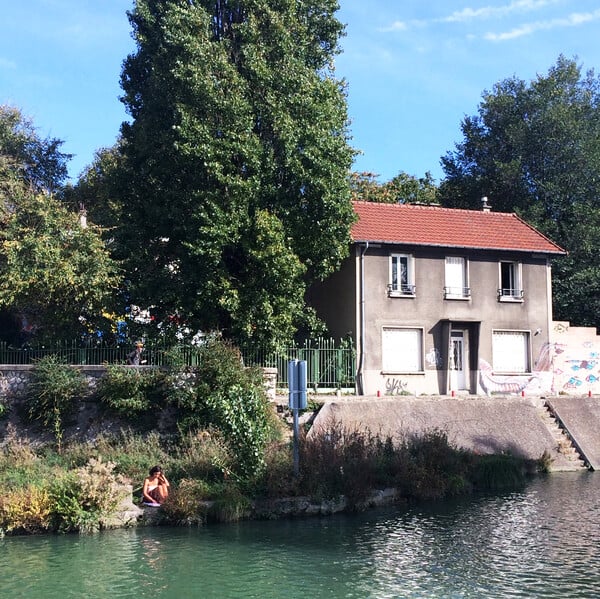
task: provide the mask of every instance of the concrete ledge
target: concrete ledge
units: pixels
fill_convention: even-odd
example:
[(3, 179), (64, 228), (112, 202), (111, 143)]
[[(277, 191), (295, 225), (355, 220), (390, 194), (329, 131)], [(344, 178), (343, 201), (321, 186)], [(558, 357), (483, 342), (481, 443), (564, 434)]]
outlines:
[(556, 439), (543, 420), (540, 409), (532, 398), (496, 396), (492, 398), (473, 397), (457, 398), (440, 397), (436, 398), (403, 397), (382, 399), (377, 398), (326, 402), (316, 418), (309, 435), (327, 431), (335, 422), (349, 430), (368, 430), (373, 434), (398, 440), (413, 435), (421, 435), (433, 429), (445, 432), (451, 445), (484, 454), (498, 454), (507, 453), (528, 459), (537, 460), (547, 451), (553, 461), (550, 467), (554, 471), (574, 470), (580, 468), (558, 450)]

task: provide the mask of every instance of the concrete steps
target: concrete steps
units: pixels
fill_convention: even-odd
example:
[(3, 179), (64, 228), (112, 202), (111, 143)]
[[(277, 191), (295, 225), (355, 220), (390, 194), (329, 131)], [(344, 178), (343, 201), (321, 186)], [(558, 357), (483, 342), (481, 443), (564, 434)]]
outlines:
[(542, 421), (556, 442), (556, 451), (566, 460), (567, 464), (572, 465), (572, 470), (582, 470), (589, 467), (578, 451), (570, 437), (560, 425), (556, 418), (546, 403), (541, 400), (542, 403), (537, 405), (539, 414)]

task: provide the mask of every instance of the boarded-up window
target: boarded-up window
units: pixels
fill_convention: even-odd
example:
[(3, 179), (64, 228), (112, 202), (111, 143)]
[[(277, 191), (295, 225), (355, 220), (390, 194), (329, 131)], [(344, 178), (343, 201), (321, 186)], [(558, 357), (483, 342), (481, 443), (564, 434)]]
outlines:
[(423, 370), (422, 341), (422, 329), (414, 328), (383, 328), (382, 335), (382, 370), (385, 372), (420, 372)]
[(521, 331), (494, 331), (492, 339), (493, 365), (494, 372), (520, 373), (530, 372), (529, 355), (529, 333)]

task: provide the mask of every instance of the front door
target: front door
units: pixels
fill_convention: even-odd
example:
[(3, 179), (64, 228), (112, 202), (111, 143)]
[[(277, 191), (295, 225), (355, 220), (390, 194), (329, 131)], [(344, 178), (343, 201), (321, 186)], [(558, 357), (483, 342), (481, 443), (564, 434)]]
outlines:
[(451, 390), (462, 390), (466, 389), (465, 356), (465, 348), (464, 331), (456, 330), (452, 330), (451, 335), (449, 353), (449, 359), (450, 381)]

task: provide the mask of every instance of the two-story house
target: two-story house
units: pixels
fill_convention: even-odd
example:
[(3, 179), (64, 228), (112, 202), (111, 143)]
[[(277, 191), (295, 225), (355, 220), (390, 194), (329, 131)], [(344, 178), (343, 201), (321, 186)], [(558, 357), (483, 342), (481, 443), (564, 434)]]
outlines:
[(452, 209), (430, 206), (354, 202), (358, 219), (352, 228), (352, 246), (350, 256), (333, 276), (310, 291), (309, 300), (335, 337), (351, 335), (356, 344), (357, 362), (357, 391), (364, 395), (484, 393), (496, 391), (515, 392), (536, 377), (535, 360), (547, 345), (552, 320), (550, 259), (565, 253), (561, 248), (514, 214), (492, 212), (485, 201), (482, 211)]

